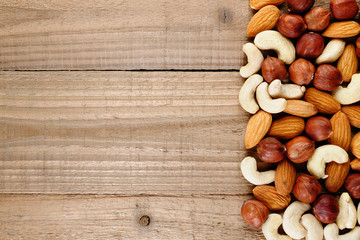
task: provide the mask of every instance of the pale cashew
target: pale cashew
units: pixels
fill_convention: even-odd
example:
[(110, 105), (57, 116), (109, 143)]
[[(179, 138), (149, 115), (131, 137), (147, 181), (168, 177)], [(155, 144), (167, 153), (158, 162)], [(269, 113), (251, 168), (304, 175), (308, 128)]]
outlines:
[(256, 74), (247, 79), (241, 88), (239, 94), (239, 100), (240, 104), (244, 110), (252, 114), (255, 114), (259, 109), (259, 107), (255, 99), (255, 93), (257, 86), (263, 82), (263, 77), (260, 75)]
[(246, 54), (248, 61), (247, 65), (241, 67), (240, 70), (240, 75), (244, 78), (248, 78), (252, 75), (259, 71), (261, 68), (264, 58), (261, 52), (254, 44), (250, 43), (246, 43), (243, 47), (243, 52)]
[(245, 179), (251, 183), (255, 185), (265, 185), (274, 182), (275, 178), (275, 170), (270, 170), (262, 172), (257, 171), (257, 163), (255, 158), (251, 157), (247, 157), (242, 160), (241, 165), (241, 171)]
[(349, 158), (347, 152), (342, 148), (338, 146), (329, 144), (328, 145), (324, 145), (319, 147), (315, 150), (313, 154), (310, 158), (307, 163), (307, 168), (310, 173), (317, 178), (322, 178), (324, 179), (328, 177), (325, 173), (325, 169), (326, 163), (328, 163), (334, 161), (339, 164), (345, 163), (347, 162)]
[(307, 231), (306, 236), (306, 240), (322, 240), (323, 238), (323, 229), (322, 224), (318, 221), (314, 215), (310, 214), (306, 214), (301, 217), (301, 223)]
[(269, 94), (274, 98), (296, 99), (300, 99), (302, 98), (304, 94), (306, 89), (304, 86), (300, 86), (296, 84), (282, 84), (281, 80), (275, 79), (277, 80), (272, 81), (269, 86), (268, 89)]
[(260, 108), (269, 113), (274, 114), (278, 113), (283, 112), (286, 107), (287, 102), (285, 98), (272, 99), (268, 91), (268, 85), (270, 85), (266, 82), (263, 82), (257, 87), (256, 92), (256, 97), (257, 101), (260, 106)]
[(339, 213), (336, 220), (336, 223), (339, 229), (342, 230), (346, 228), (348, 229), (352, 229), (355, 227), (357, 219), (357, 213), (356, 208), (350, 196), (347, 192), (345, 192), (341, 194), (341, 195), (338, 202), (339, 202)]
[(291, 237), (290, 237), (286, 235), (281, 235), (278, 233), (278, 229), (282, 223), (283, 221), (281, 215), (277, 214), (270, 214), (267, 219), (262, 226), (262, 231), (264, 235), (267, 240), (291, 240)]
[(339, 230), (336, 224), (334, 223), (330, 224), (328, 224), (324, 229), (324, 234), (325, 240), (359, 240), (360, 238), (360, 227), (355, 227), (354, 229), (347, 233), (342, 235), (339, 235)]
[(330, 63), (334, 62), (341, 56), (344, 51), (346, 43), (344, 40), (338, 39), (332, 39), (327, 45), (320, 56), (316, 59), (315, 63), (319, 65), (325, 63)]
[(343, 105), (347, 105), (355, 103), (359, 101), (360, 101), (360, 74), (354, 74), (352, 77), (351, 81), (346, 88), (340, 86), (332, 92), (333, 97), (341, 104)]
[(285, 64), (289, 64), (290, 65), (295, 59), (295, 48), (292, 42), (278, 32), (273, 30), (267, 30), (261, 32), (257, 34), (254, 40), (255, 45), (260, 49), (263, 50), (270, 50), (270, 49), (274, 50), (278, 54), (278, 58), (284, 62)]
[(298, 201), (294, 201), (293, 203), (288, 206), (284, 213), (283, 218), (283, 228), (286, 234), (290, 236), (291, 238), (296, 239), (301, 239), (305, 237), (307, 232), (300, 222), (300, 219), (303, 214), (311, 208), (310, 204), (305, 203)]

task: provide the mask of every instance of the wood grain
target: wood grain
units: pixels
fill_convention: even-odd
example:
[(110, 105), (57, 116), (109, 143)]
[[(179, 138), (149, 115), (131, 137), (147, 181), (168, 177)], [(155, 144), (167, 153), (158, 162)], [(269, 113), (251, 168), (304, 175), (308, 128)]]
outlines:
[(0, 184), (0, 193), (63, 193), (75, 194), (79, 193), (135, 195), (145, 194), (154, 195), (173, 195), (180, 196), (212, 194), (219, 195), (230, 195), (249, 194), (252, 186), (243, 179), (239, 170), (239, 163), (246, 153), (243, 140), (245, 127), (248, 117), (239, 107), (238, 96), (241, 81), (238, 73), (220, 72), (199, 73), (188, 72), (105, 72), (0, 72), (0, 83), (3, 87), (0, 114)]

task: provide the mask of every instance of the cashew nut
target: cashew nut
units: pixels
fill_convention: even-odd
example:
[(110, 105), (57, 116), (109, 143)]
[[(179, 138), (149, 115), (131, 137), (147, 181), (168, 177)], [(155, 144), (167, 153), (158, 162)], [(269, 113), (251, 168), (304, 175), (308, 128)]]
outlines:
[(274, 114), (278, 113), (283, 112), (286, 107), (287, 102), (285, 98), (272, 99), (268, 91), (268, 85), (270, 85), (266, 82), (263, 82), (257, 87), (256, 92), (256, 97), (257, 101), (260, 106), (260, 108), (269, 113)]
[(250, 43), (246, 43), (243, 47), (243, 51), (246, 55), (248, 60), (248, 64), (240, 68), (240, 75), (244, 78), (248, 78), (252, 75), (259, 71), (261, 68), (264, 58), (261, 52), (254, 44)]
[(342, 235), (339, 235), (339, 230), (336, 224), (334, 223), (330, 224), (328, 224), (324, 229), (324, 234), (325, 240), (359, 240), (360, 238), (360, 227), (355, 227), (354, 229), (347, 233)]
[(341, 86), (340, 86), (332, 92), (333, 97), (341, 104), (343, 105), (347, 105), (355, 103), (359, 101), (360, 101), (360, 74), (354, 74), (350, 82), (346, 88)]
[(270, 50), (270, 49), (274, 50), (278, 54), (278, 58), (284, 62), (286, 64), (291, 64), (295, 59), (295, 48), (292, 42), (278, 32), (273, 30), (267, 30), (261, 32), (257, 34), (254, 40), (255, 45), (260, 49), (263, 50)]
[(296, 239), (301, 239), (305, 237), (307, 232), (300, 222), (300, 219), (304, 212), (308, 211), (311, 207), (310, 204), (305, 203), (298, 201), (294, 201), (293, 203), (288, 206), (284, 213), (283, 218), (283, 228), (286, 234), (290, 236), (291, 238)]
[(262, 231), (264, 235), (267, 240), (291, 240), (291, 237), (290, 237), (286, 235), (281, 235), (278, 233), (278, 229), (282, 223), (283, 221), (281, 215), (277, 214), (270, 214), (267, 219), (262, 226)]
[(319, 65), (325, 63), (331, 63), (336, 61), (342, 54), (345, 48), (346, 43), (344, 40), (338, 39), (332, 39), (327, 45), (320, 56), (316, 59), (315, 63)]
[(304, 94), (306, 89), (304, 86), (300, 86), (296, 84), (282, 84), (281, 80), (275, 79), (277, 80), (272, 81), (269, 86), (268, 89), (269, 94), (274, 98), (296, 99), (300, 99), (302, 98)]
[(334, 161), (339, 164), (341, 164), (347, 162), (349, 158), (347, 152), (342, 148), (338, 146), (329, 144), (328, 145), (324, 145), (317, 148), (315, 150), (313, 154), (310, 158), (307, 163), (307, 168), (310, 173), (317, 178), (322, 178), (324, 179), (328, 177), (328, 175), (325, 175), (325, 164)]
[(257, 163), (255, 158), (251, 157), (247, 157), (242, 160), (241, 165), (241, 171), (245, 179), (251, 183), (255, 185), (265, 185), (274, 182), (275, 178), (275, 170), (270, 170), (262, 172), (257, 171)]
[(263, 77), (260, 75), (256, 74), (247, 79), (241, 88), (239, 94), (239, 100), (240, 104), (244, 110), (252, 114), (255, 114), (259, 109), (259, 107), (255, 99), (255, 93), (256, 89), (261, 82), (263, 82)]
[(339, 213), (336, 220), (336, 223), (339, 229), (342, 230), (346, 228), (351, 229), (355, 227), (357, 219), (357, 213), (356, 208), (350, 196), (347, 192), (345, 192), (341, 194), (341, 195), (338, 202), (339, 202)]
[(314, 215), (310, 214), (306, 214), (301, 217), (301, 223), (307, 231), (306, 236), (306, 240), (322, 240), (323, 238), (323, 229), (322, 224), (318, 221)]

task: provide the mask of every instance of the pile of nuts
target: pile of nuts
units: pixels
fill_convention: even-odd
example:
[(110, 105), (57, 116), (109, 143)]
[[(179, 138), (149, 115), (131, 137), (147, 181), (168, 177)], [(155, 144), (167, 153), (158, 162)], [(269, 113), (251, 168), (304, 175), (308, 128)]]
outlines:
[[(315, 0), (287, 0), (286, 5), (290, 13), (281, 15), (278, 5), (283, 4), (286, 0), (250, 0), (250, 6), (257, 11), (250, 21), (247, 28), (247, 36), (254, 40), (242, 46), (249, 62), (240, 69), (240, 75), (246, 79), (239, 93), (240, 106), (251, 115), (245, 131), (245, 149), (256, 148), (259, 160), (270, 164), (277, 170), (258, 171), (257, 160), (253, 157), (245, 157), (241, 163), (241, 170), (245, 179), (256, 186), (253, 190), (254, 200), (244, 201), (241, 211), (242, 217), (247, 223), (256, 228), (261, 228), (266, 239), (271, 240), (285, 239), (330, 240), (340, 239), (353, 240), (360, 240), (360, 215), (360, 203), (355, 207), (360, 197), (360, 172), (360, 152), (360, 73), (358, 73), (358, 58), (360, 58), (360, 24), (352, 19), (358, 15), (359, 7), (356, 0), (330, 0), (329, 11), (320, 7), (313, 7)], [(278, 230), (281, 224), (285, 234), (280, 234)], [(272, 55), (264, 59), (264, 54)]]

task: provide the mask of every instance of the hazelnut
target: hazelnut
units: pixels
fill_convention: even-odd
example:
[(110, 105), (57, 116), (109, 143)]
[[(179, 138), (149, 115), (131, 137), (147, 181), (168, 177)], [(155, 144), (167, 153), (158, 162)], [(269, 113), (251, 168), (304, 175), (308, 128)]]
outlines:
[(269, 83), (276, 79), (283, 80), (286, 78), (287, 74), (287, 71), (284, 62), (280, 60), (277, 58), (268, 56), (264, 61), (262, 65), (262, 74), (264, 79)]
[(330, 9), (334, 17), (335, 18), (339, 20), (346, 20), (355, 17), (359, 10), (359, 7), (356, 1), (357, 0), (330, 0)]
[(280, 33), (289, 38), (296, 38), (300, 36), (304, 33), (306, 29), (306, 25), (302, 16), (298, 15), (290, 14), (285, 14), (280, 17), (277, 24), (277, 28)]
[(293, 193), (296, 198), (297, 199), (302, 202), (306, 203), (310, 203), (314, 202), (317, 197), (320, 193), (322, 189), (322, 188), (319, 182), (316, 178), (316, 177), (306, 174), (302, 174), (297, 177), (296, 182), (293, 189)]
[(348, 192), (352, 197), (356, 199), (360, 199), (360, 173), (356, 173), (349, 175), (346, 179), (345, 183), (345, 187)]
[(312, 32), (302, 35), (302, 36), (298, 41), (296, 45), (296, 52), (298, 56), (304, 58), (308, 59), (312, 59), (316, 58), (321, 55), (324, 49), (324, 41), (323, 37), (319, 34), (317, 33)]
[(245, 222), (246, 222), (250, 225), (256, 228), (260, 228), (262, 225), (266, 220), (268, 218), (269, 212), (268, 208), (261, 202), (257, 200), (248, 200), (243, 203), (241, 210), (241, 215)]
[(309, 119), (308, 120), (305, 126), (305, 133), (311, 138), (316, 141), (323, 141), (328, 139), (332, 133), (332, 126), (330, 120), (324, 117), (320, 116), (316, 116)]
[(260, 142), (257, 147), (257, 152), (260, 159), (265, 162), (274, 163), (279, 162), (284, 158), (285, 154), (285, 148), (283, 144), (275, 138), (273, 137), (267, 137)]
[(330, 19), (331, 13), (327, 10), (323, 8), (319, 7), (316, 7), (312, 9), (305, 15), (304, 19), (308, 29), (310, 31), (320, 32), (324, 30), (328, 27), (330, 23)]
[(289, 68), (290, 80), (299, 85), (306, 85), (310, 84), (313, 79), (315, 71), (315, 68), (313, 64), (309, 61), (302, 58), (299, 58), (291, 64)]
[(339, 206), (337, 198), (331, 195), (327, 194), (323, 194), (318, 197), (315, 201), (313, 205), (312, 211), (315, 216), (320, 222), (328, 224), (329, 223), (333, 223), (335, 222), (339, 212)]
[(314, 0), (287, 0), (287, 5), (290, 12), (295, 13), (301, 13), (306, 11), (312, 7), (314, 3)]
[(341, 73), (337, 68), (329, 64), (322, 64), (316, 70), (313, 82), (314, 87), (318, 89), (319, 90), (328, 91), (332, 91), (336, 89), (342, 82), (343, 81)]
[(286, 145), (288, 159), (295, 163), (302, 163), (308, 160), (313, 154), (315, 150), (315, 142), (303, 136), (298, 136), (289, 141)]

